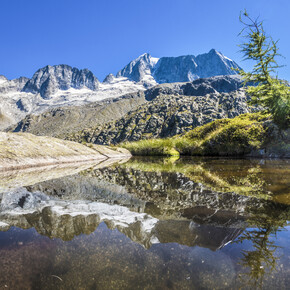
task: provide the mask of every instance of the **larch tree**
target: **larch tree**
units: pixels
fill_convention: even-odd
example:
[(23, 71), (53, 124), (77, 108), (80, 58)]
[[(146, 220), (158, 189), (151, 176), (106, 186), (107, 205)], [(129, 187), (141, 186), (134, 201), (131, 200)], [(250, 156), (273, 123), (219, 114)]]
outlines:
[(280, 67), (277, 63), (276, 59), (278, 55), (277, 41), (273, 41), (271, 37), (267, 36), (264, 30), (262, 21), (252, 19), (245, 10), (240, 16), (240, 20), (244, 26), (243, 30), (239, 34), (248, 40), (240, 45), (241, 51), (244, 55), (244, 60), (251, 60), (255, 62), (251, 72), (240, 71), (240, 73), (244, 79), (244, 83), (248, 85), (246, 91), (251, 97), (250, 103), (254, 105), (262, 105), (266, 111), (272, 114), (274, 122), (282, 128), (288, 128), (290, 123), (290, 88), (287, 82), (278, 79), (276, 70)]

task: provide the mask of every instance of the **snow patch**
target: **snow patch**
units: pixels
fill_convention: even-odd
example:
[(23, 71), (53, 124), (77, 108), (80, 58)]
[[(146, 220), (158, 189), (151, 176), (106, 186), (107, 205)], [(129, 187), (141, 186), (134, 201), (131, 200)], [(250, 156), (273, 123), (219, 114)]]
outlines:
[(0, 77), (0, 84), (2, 84), (8, 81), (4, 79), (2, 79)]
[(159, 60), (159, 58), (153, 57), (151, 57), (150, 60), (152, 65), (155, 66)]

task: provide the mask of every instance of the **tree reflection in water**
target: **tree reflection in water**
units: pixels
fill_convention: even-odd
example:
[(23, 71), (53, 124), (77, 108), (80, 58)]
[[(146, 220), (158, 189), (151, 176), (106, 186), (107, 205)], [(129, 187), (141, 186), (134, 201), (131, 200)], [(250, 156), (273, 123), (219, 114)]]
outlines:
[(239, 275), (239, 276), (243, 285), (253, 288), (261, 288), (264, 286), (265, 278), (275, 271), (277, 271), (277, 263), (281, 258), (276, 254), (276, 250), (281, 247), (276, 245), (278, 232), (283, 230), (287, 223), (287, 218), (289, 221), (289, 210), (286, 209), (282, 210), (283, 205), (273, 204), (272, 206), (268, 206), (258, 210), (247, 220), (249, 226), (236, 241), (238, 243), (242, 243), (248, 241), (252, 244), (253, 250), (243, 250), (242, 253), (243, 256), (238, 264), (246, 271)]

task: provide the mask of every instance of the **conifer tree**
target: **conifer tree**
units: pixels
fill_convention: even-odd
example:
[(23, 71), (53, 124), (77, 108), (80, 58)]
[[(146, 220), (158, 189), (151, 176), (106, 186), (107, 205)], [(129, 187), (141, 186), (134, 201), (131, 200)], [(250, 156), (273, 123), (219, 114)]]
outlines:
[(247, 88), (247, 92), (251, 97), (251, 104), (255, 104), (263, 106), (265, 110), (272, 114), (274, 122), (283, 128), (289, 127), (290, 121), (290, 87), (285, 81), (279, 80), (276, 73), (276, 69), (280, 67), (277, 63), (276, 58), (278, 55), (277, 41), (273, 41), (271, 37), (267, 36), (264, 30), (262, 21), (254, 20), (249, 16), (246, 10), (240, 16), (240, 21), (243, 23), (244, 27), (240, 34), (241, 34), (248, 40), (240, 46), (245, 60), (253, 60), (255, 64), (251, 72), (240, 71), (240, 74), (243, 76), (245, 85), (251, 83)]

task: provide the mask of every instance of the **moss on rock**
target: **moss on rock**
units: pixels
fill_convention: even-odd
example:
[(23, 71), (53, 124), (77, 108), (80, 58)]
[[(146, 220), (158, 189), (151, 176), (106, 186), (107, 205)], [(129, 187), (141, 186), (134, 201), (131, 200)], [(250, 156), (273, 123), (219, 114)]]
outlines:
[(203, 126), (198, 127), (190, 131), (183, 136), (179, 136), (165, 139), (160, 139), (142, 140), (137, 142), (125, 143), (121, 145), (131, 151), (133, 155), (160, 155), (164, 156), (173, 155), (217, 155), (222, 156), (269, 155), (276, 152), (285, 157), (289, 157), (289, 130), (280, 131), (277, 127), (271, 120), (270, 114), (256, 113), (244, 114), (232, 119), (226, 119), (216, 120)]

